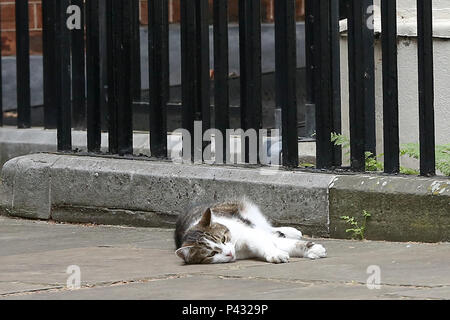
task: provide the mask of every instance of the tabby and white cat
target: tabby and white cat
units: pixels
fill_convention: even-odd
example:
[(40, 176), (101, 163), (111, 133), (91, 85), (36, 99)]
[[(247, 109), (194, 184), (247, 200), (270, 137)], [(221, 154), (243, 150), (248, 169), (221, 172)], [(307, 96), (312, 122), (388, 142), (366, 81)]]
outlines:
[(198, 206), (193, 208), (179, 218), (175, 231), (176, 255), (182, 259), (188, 264), (209, 264), (234, 262), (236, 260), (256, 258), (272, 263), (287, 263), (290, 257), (303, 257), (311, 259), (325, 258), (327, 254), (326, 250), (322, 245), (307, 241), (301, 241), (302, 233), (296, 229), (288, 227), (276, 228), (271, 226), (257, 206), (246, 200), (217, 204), (211, 207), (205, 206)]

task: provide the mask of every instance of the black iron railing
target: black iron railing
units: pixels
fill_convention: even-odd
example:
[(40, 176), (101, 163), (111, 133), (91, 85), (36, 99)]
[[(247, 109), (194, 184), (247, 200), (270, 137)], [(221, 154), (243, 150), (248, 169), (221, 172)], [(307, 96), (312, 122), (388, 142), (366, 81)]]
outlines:
[[(102, 123), (106, 118), (109, 135), (109, 153), (123, 155), (133, 153), (132, 103), (140, 98), (139, 0), (42, 0), (43, 28), (44, 96), (44, 127), (58, 130), (58, 151), (72, 151), (71, 129), (87, 129), (87, 151), (95, 153), (100, 151)], [(317, 169), (332, 169), (342, 166), (342, 150), (331, 142), (331, 134), (341, 132), (341, 90), (349, 90), (351, 158), (351, 170), (364, 171), (367, 150), (375, 154), (376, 144), (375, 118), (374, 31), (370, 26), (372, 0), (306, 0), (306, 33), (307, 89), (306, 104), (315, 114), (315, 135), (317, 147)], [(181, 0), (181, 25), (182, 127), (193, 134), (195, 121), (202, 121), (203, 134), (215, 124), (215, 128), (224, 135), (230, 126), (228, 39), (228, 1), (218, 0), (213, 1), (213, 16), (209, 17), (208, 0)], [(276, 104), (282, 115), (282, 165), (289, 167), (298, 167), (298, 130), (296, 86), (301, 82), (297, 80), (295, 0), (276, 0), (275, 5), (276, 70), (275, 84)], [(148, 0), (148, 38), (150, 146), (153, 157), (167, 158), (167, 107), (169, 100), (169, 33), (167, 0)], [(239, 0), (240, 114), (241, 129), (262, 129), (261, 18), (261, 0)], [(396, 174), (400, 171), (397, 54), (396, 0), (381, 0), (382, 29), (384, 130), (384, 167), (386, 173)], [(432, 16), (432, 0), (417, 0), (420, 115), (421, 175), (435, 175), (435, 157)], [(28, 0), (17, 0), (16, 5), (17, 49), (17, 126), (22, 129), (31, 127), (29, 42), (28, 27)], [(348, 18), (348, 46), (349, 88), (341, 88), (339, 18)], [(67, 24), (69, 5), (81, 8), (81, 28), (70, 30)], [(209, 29), (213, 20), (213, 48), (214, 64), (210, 66), (210, 42)], [(210, 69), (214, 69), (214, 107), (210, 103), (211, 89)], [(100, 80), (106, 69), (107, 96)], [(250, 161), (248, 145), (245, 151), (246, 162)], [(192, 157), (201, 150), (192, 149)], [(107, 109), (100, 107), (106, 101)]]

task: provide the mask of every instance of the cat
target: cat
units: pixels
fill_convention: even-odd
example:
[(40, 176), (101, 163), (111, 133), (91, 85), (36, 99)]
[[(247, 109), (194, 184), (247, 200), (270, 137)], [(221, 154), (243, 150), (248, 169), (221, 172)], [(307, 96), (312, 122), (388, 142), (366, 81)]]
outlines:
[(327, 256), (326, 250), (322, 245), (302, 240), (302, 233), (295, 228), (287, 227), (275, 228), (267, 220), (256, 205), (246, 200), (241, 200), (221, 203), (210, 206), (199, 205), (192, 208), (185, 214), (180, 216), (177, 222), (175, 231), (176, 255), (187, 264), (207, 264), (230, 263), (238, 260), (255, 258), (264, 260), (270, 263), (287, 263), (291, 257), (302, 257), (312, 259), (323, 258)]

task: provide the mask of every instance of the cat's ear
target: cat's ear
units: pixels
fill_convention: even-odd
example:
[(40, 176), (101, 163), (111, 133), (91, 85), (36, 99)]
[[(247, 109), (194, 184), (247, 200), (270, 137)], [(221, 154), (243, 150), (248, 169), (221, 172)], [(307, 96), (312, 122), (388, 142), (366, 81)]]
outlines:
[(203, 227), (209, 227), (211, 225), (211, 221), (212, 215), (211, 210), (209, 207), (204, 213), (201, 220), (200, 219), (199, 225)]
[(186, 261), (190, 253), (191, 246), (187, 247), (183, 247), (177, 250), (176, 250), (175, 254), (180, 258)]

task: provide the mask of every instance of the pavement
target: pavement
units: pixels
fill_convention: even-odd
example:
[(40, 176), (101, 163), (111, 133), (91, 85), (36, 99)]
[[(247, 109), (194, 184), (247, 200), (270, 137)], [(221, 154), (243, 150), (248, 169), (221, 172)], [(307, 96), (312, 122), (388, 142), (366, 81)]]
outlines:
[[(186, 266), (174, 255), (173, 230), (89, 225), (74, 225), (0, 217), (0, 299), (121, 299), (221, 299), (225, 300), (330, 299), (450, 299), (450, 243), (429, 244), (313, 239), (327, 246), (329, 257), (321, 260), (292, 259), (289, 264), (277, 265), (251, 260), (222, 265), (208, 265)], [(81, 288), (75, 290), (67, 288), (67, 283), (76, 284), (77, 267), (80, 272)], [(74, 275), (66, 273), (68, 266), (76, 266)], [(372, 286), (367, 285), (368, 279), (375, 279)]]

